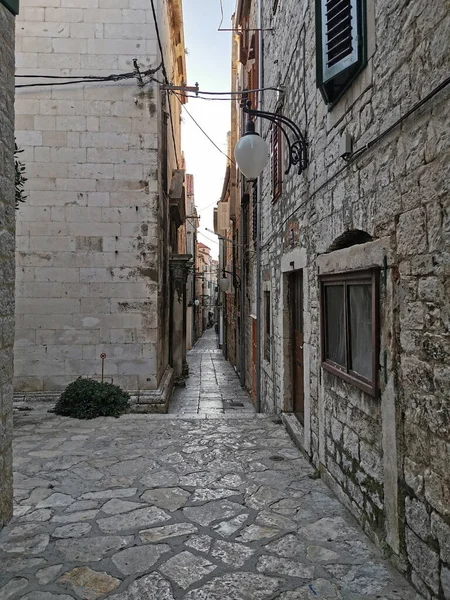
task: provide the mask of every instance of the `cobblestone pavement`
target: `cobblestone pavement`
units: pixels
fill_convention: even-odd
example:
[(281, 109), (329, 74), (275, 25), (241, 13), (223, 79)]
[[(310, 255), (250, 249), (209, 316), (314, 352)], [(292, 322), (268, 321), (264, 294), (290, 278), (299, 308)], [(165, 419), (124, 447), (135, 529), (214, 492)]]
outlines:
[[(219, 354), (201, 352), (208, 349), (208, 337), (191, 353), (192, 377), (185, 391), (177, 390), (178, 415), (136, 415), (80, 421), (48, 414), (48, 404), (35, 405), (32, 411), (15, 411), (15, 518), (0, 534), (0, 600), (52, 600), (94, 599), (131, 600), (376, 600), (420, 600), (402, 578), (380, 556), (348, 514), (314, 472), (275, 417), (255, 415), (249, 410), (233, 413), (233, 409), (203, 409), (203, 388), (218, 386), (224, 406), (233, 385), (239, 398), (242, 393), (237, 380)], [(188, 419), (188, 407), (195, 406), (200, 396), (200, 405)]]
[(223, 358), (222, 350), (217, 349), (217, 336), (212, 328), (206, 331), (189, 354), (190, 377), (186, 380), (186, 388), (177, 388), (172, 397), (168, 413), (188, 417), (193, 417), (198, 414), (200, 418), (208, 418), (219, 416), (224, 413), (229, 414), (254, 413), (254, 409), (246, 392), (240, 387), (238, 378), (231, 364)]

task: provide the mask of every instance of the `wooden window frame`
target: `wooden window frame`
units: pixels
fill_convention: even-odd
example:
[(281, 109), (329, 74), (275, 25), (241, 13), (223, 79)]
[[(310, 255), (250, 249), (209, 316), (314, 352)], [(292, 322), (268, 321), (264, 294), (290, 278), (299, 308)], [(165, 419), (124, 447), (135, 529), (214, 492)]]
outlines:
[(280, 128), (274, 123), (272, 123), (271, 130), (271, 176), (272, 202), (274, 203), (278, 200), (282, 193), (283, 181), (283, 163), (282, 140), (282, 133)]
[[(359, 389), (374, 397), (379, 396), (379, 359), (380, 337), (379, 296), (379, 267), (373, 267), (363, 270), (351, 271), (329, 274), (319, 275), (320, 290), (321, 351), (321, 360), (323, 369), (335, 375)], [(355, 372), (350, 369), (351, 343), (350, 336), (348, 290), (349, 285), (358, 283), (371, 285), (372, 309), (372, 376), (370, 380)], [(346, 365), (341, 365), (327, 358), (327, 341), (326, 304), (325, 291), (327, 286), (334, 285), (344, 285), (344, 318), (345, 340), (345, 359)]]

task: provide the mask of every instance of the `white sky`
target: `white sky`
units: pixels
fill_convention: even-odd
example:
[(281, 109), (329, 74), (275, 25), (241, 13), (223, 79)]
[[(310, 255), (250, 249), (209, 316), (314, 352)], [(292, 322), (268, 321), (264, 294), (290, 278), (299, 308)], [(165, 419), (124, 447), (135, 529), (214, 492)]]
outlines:
[[(220, 0), (183, 0), (184, 27), (188, 85), (193, 87), (197, 81), (202, 91), (229, 91), (231, 87), (230, 79), (231, 61), (231, 32), (218, 32), (219, 23), (221, 19)], [(216, 236), (204, 228), (213, 229), (213, 209), (221, 194), (225, 172), (227, 159), (211, 143), (198, 128), (188, 115), (183, 112), (182, 145), (186, 161), (186, 172), (194, 175), (195, 201), (201, 218), (198, 240), (210, 246), (212, 256), (218, 257), (218, 245)], [(186, 108), (205, 131), (223, 152), (227, 153), (227, 133), (230, 129), (230, 101), (209, 101), (198, 99), (189, 99)], [(222, 0), (224, 13), (223, 28), (231, 28), (231, 17), (235, 7), (235, 0)]]

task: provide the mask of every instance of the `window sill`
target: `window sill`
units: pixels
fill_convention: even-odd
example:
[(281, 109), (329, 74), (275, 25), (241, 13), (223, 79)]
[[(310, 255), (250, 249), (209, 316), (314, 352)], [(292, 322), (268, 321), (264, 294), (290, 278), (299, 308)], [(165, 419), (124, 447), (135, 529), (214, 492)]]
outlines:
[(328, 362), (322, 362), (322, 368), (325, 370), (366, 393), (375, 398), (379, 396), (379, 390), (376, 382), (370, 382), (358, 377), (355, 373), (355, 375), (350, 372), (348, 374), (345, 370), (334, 363)]

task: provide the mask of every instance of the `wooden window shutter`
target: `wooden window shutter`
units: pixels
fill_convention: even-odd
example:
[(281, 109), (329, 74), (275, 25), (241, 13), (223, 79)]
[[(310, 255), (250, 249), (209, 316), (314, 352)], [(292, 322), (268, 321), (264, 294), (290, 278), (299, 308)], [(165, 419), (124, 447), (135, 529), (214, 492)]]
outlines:
[(13, 15), (18, 15), (19, 11), (19, 0), (0, 0), (0, 3), (4, 5)]
[(316, 32), (317, 70), (318, 84), (326, 101), (331, 104), (337, 100), (365, 63), (366, 58), (365, 43), (365, 0), (316, 0)]

